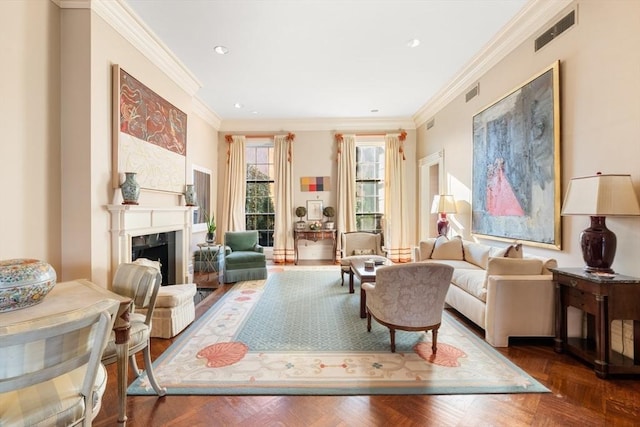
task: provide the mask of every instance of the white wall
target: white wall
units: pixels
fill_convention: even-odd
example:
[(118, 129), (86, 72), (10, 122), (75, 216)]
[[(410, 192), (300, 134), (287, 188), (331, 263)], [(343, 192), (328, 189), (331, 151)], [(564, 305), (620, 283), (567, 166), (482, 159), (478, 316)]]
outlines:
[[(557, 60), (561, 62), (561, 178), (563, 195), (570, 178), (577, 176), (592, 175), (599, 171), (606, 173), (630, 173), (638, 194), (640, 187), (640, 77), (640, 1), (577, 1), (572, 6), (578, 5), (577, 24), (535, 54), (533, 50), (533, 39), (569, 11), (563, 11), (487, 73), (479, 79), (480, 94), (466, 104), (463, 93), (435, 114), (435, 126), (427, 131), (423, 122), (418, 129), (418, 158), (444, 149), (445, 155), (445, 177), (466, 209), (455, 217), (463, 226), (461, 232), (467, 238), (470, 233), (470, 200), (472, 156), (472, 117), (486, 106), (496, 101)], [(618, 249), (613, 268), (621, 273), (640, 277), (640, 264), (636, 261), (640, 250), (640, 217), (630, 218), (607, 218), (607, 225), (618, 235)], [(579, 244), (579, 233), (588, 226), (588, 217), (564, 217), (562, 221), (562, 251), (556, 251), (530, 247), (524, 250), (529, 253), (555, 257), (561, 267), (578, 267), (584, 265)]]

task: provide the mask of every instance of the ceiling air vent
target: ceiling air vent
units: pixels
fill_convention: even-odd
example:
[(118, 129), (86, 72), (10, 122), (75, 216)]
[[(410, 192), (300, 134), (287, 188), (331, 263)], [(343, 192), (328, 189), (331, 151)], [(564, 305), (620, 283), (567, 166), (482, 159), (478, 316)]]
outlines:
[(471, 90), (466, 93), (465, 98), (466, 102), (468, 102), (473, 98), (479, 94), (479, 84), (476, 84)]
[(535, 40), (535, 50), (536, 52), (546, 45), (565, 31), (571, 27), (575, 24), (575, 13), (576, 13), (575, 9), (568, 14), (553, 26), (547, 30), (540, 36)]
[(427, 130), (432, 128), (435, 124), (435, 118), (433, 118), (426, 122), (426, 128)]

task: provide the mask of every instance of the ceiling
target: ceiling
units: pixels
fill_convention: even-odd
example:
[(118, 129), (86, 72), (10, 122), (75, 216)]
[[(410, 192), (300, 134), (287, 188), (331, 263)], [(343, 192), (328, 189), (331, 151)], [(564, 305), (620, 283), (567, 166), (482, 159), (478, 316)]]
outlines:
[[(202, 85), (195, 95), (223, 120), (338, 118), (407, 118), (413, 115), (468, 65), (471, 60), (527, 4), (526, 0), (125, 0), (132, 10), (193, 74)], [(226, 46), (230, 52), (225, 55), (214, 54), (214, 46)], [(413, 39), (421, 40), (416, 48), (406, 44)]]

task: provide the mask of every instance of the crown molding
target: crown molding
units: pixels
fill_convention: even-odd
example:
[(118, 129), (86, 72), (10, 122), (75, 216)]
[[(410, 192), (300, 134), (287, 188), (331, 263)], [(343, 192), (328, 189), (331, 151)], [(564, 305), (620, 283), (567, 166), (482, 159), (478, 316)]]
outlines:
[(154, 64), (164, 72), (179, 86), (192, 97), (203, 84), (195, 76), (171, 51), (135, 13), (123, 0), (56, 0), (61, 9), (91, 9)]
[(235, 119), (223, 120), (221, 125), (220, 132), (248, 131), (279, 132), (284, 130), (293, 132), (298, 131), (360, 131), (364, 130), (371, 131), (388, 131), (396, 129), (415, 130), (415, 122), (409, 117), (404, 118), (400, 117), (396, 118), (390, 117), (388, 118), (369, 119), (363, 118), (329, 118), (307, 119)]
[(470, 87), (493, 67), (540, 29), (575, 0), (531, 0), (502, 30), (491, 39), (483, 49), (476, 54), (462, 70), (444, 87), (414, 114), (413, 118), (416, 127), (421, 126), (443, 108)]
[(192, 111), (212, 126), (216, 131), (220, 130), (222, 119), (205, 104), (201, 99), (196, 96), (194, 96), (192, 100)]

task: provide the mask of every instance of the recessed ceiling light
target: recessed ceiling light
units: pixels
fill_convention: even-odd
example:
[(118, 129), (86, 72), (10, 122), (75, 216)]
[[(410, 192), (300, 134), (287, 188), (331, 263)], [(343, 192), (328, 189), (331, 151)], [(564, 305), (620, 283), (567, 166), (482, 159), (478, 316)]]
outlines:
[(370, 112), (374, 113), (378, 113), (380, 111), (377, 109), (371, 109)]
[(411, 48), (414, 48), (420, 45), (420, 40), (416, 39), (412, 39), (407, 42), (407, 46)]
[(240, 103), (236, 102), (234, 105), (235, 108), (239, 109), (243, 108), (243, 105)]
[(252, 111), (251, 113), (255, 115), (259, 114), (258, 111)]
[(214, 51), (218, 54), (222, 55), (226, 55), (229, 51), (229, 49), (228, 48), (224, 46), (219, 45), (214, 47)]

